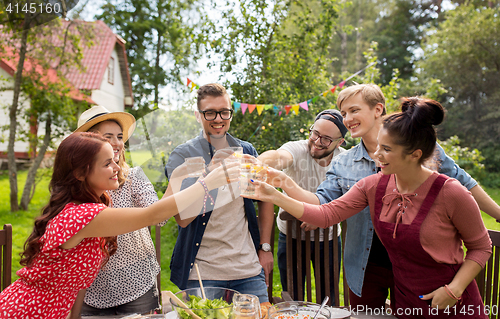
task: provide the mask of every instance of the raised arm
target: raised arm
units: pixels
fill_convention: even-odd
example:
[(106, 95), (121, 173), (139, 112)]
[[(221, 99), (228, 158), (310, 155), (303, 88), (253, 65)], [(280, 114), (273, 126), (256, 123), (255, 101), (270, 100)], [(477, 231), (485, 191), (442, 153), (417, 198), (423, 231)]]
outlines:
[[(171, 196), (165, 197), (159, 201), (145, 208), (105, 208), (86, 226), (79, 232), (62, 245), (62, 248), (67, 249), (74, 247), (82, 240), (89, 237), (107, 237), (127, 233), (147, 226), (156, 224), (164, 220), (168, 219), (192, 204), (196, 200), (202, 200), (205, 194), (205, 189), (200, 182), (195, 184)], [(209, 190), (217, 188), (223, 185), (227, 184), (226, 175), (222, 166), (221, 166), (205, 177), (204, 182)], [(227, 165), (227, 172), (230, 178), (230, 183), (238, 180), (240, 172), (239, 164), (235, 163)]]
[(436, 144), (436, 148), (439, 153), (440, 161), (439, 172), (448, 176), (456, 179), (471, 192), (479, 207), (482, 211), (499, 221), (500, 219), (500, 207), (481, 187), (468, 173), (457, 165), (452, 158), (447, 155), (439, 144)]
[(293, 163), (293, 157), (291, 153), (285, 150), (270, 150), (263, 153), (256, 159), (260, 160), (263, 163), (268, 165), (273, 168), (280, 170), (290, 167)]

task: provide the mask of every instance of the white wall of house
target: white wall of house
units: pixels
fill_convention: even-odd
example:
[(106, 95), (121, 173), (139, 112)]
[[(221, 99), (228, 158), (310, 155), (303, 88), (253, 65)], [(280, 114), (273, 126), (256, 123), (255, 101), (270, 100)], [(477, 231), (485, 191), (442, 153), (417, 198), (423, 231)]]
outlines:
[(124, 93), (122, 77), (120, 71), (118, 56), (115, 48), (112, 52), (113, 64), (113, 84), (110, 83), (107, 68), (105, 73), (99, 90), (93, 90), (91, 97), (96, 103), (105, 107), (112, 112), (117, 111), (124, 112)]
[[(13, 100), (13, 95), (14, 78), (3, 69), (0, 67), (0, 87), (5, 88), (9, 88), (12, 90), (0, 91), (0, 152), (6, 152), (8, 148), (9, 130), (10, 119), (9, 118), (9, 110)], [(22, 131), (29, 132), (29, 124), (22, 116), (18, 116), (17, 140), (21, 137), (19, 133)], [(27, 142), (18, 140), (15, 144), (14, 149), (15, 152), (29, 152), (29, 143)], [(30, 107), (30, 100), (21, 93), (19, 100), (19, 111)], [(44, 126), (42, 122), (42, 125), (39, 125), (38, 134), (44, 134)]]

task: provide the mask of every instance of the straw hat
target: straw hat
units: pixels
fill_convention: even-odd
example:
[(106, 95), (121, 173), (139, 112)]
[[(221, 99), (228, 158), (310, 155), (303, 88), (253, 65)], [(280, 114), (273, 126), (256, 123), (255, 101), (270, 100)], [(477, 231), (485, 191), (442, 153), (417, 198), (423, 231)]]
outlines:
[(111, 112), (104, 107), (99, 105), (96, 105), (82, 113), (78, 121), (78, 127), (74, 132), (87, 132), (90, 128), (99, 123), (108, 120), (113, 120), (119, 123), (123, 131), (123, 141), (126, 142), (132, 134), (135, 129), (136, 125), (136, 121), (133, 115), (129, 113), (123, 112)]

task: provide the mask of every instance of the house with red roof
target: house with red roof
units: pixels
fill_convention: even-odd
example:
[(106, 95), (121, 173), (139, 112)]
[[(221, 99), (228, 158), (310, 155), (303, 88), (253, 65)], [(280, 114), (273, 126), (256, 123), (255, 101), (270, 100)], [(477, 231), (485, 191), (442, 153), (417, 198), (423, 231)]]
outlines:
[[(92, 46), (84, 49), (82, 63), (84, 67), (84, 72), (74, 68), (64, 72), (64, 77), (71, 83), (70, 97), (77, 101), (86, 101), (89, 106), (95, 104), (103, 105), (111, 111), (122, 111), (133, 106), (133, 95), (125, 48), (125, 42), (120, 36), (116, 34), (102, 21), (82, 22), (92, 24), (94, 36)], [(13, 88), (18, 59), (14, 56), (9, 57), (4, 54), (3, 59), (0, 55), (0, 78), (6, 80), (7, 85), (0, 92), (0, 126), (9, 125), (9, 108), (13, 100)], [(16, 158), (28, 160), (35, 154), (28, 141), (18, 141), (15, 145)], [(0, 168), (3, 160), (6, 162), (7, 152), (8, 131), (4, 131), (3, 136), (0, 140)], [(27, 129), (34, 133), (38, 131), (38, 135), (43, 135), (45, 127), (41, 122), (34, 126), (20, 121), (19, 122), (23, 129)], [(58, 81), (55, 70), (47, 70), (46, 81)], [(29, 107), (31, 102), (26, 96), (20, 96), (20, 107)], [(24, 66), (24, 70), (40, 67), (27, 59)]]

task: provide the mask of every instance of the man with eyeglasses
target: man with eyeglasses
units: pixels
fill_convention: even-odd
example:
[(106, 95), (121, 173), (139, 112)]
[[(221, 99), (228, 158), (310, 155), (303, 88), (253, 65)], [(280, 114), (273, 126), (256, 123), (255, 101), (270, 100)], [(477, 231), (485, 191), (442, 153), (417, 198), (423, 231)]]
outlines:
[[(239, 292), (258, 296), (261, 303), (268, 301), (266, 280), (273, 266), (273, 256), (270, 250), (270, 244), (274, 215), (274, 205), (270, 203), (258, 202), (259, 218), (258, 224), (253, 201), (238, 196), (227, 204), (215, 207), (206, 201), (206, 213), (182, 221), (179, 215), (174, 217), (180, 228), (171, 261), (171, 281), (181, 289), (199, 287), (197, 272), (193, 270), (194, 263), (198, 265), (204, 287), (221, 287), (233, 289)], [(230, 98), (224, 87), (218, 84), (208, 84), (198, 88), (196, 119), (203, 126), (200, 135), (177, 147), (170, 155), (165, 169), (167, 177), (171, 176), (174, 169), (185, 162), (185, 158), (202, 156), (208, 164), (218, 156), (217, 151), (229, 147), (243, 147), (243, 153), (257, 158), (258, 153), (250, 143), (232, 137), (228, 132), (233, 114)], [(182, 188), (190, 186), (195, 180), (190, 183), (183, 181)], [(211, 191), (216, 200), (218, 192)]]
[[(309, 139), (305, 140), (288, 142), (278, 149), (264, 152), (258, 159), (272, 167), (283, 171), (301, 187), (315, 193), (317, 187), (326, 179), (326, 173), (330, 167), (333, 158), (345, 150), (341, 147), (347, 130), (342, 121), (342, 117), (339, 111), (332, 109), (321, 111), (316, 117), (314, 123), (309, 130)], [(283, 290), (287, 290), (286, 237), (286, 222), (278, 215), (277, 224), (280, 231), (277, 255), (281, 281)], [(320, 230), (320, 264), (316, 266), (314, 252), (314, 233), (311, 233), (311, 248), (313, 267), (319, 266), (322, 278), (324, 278), (324, 245), (323, 230)], [(329, 248), (330, 252), (330, 300), (334, 302), (334, 277), (340, 274), (333, 274), (333, 232), (330, 228)], [(301, 223), (301, 239), (302, 251), (305, 256), (305, 233), (318, 228), (307, 223)], [(294, 267), (293, 292), (296, 299), (298, 291), (297, 271)], [(293, 260), (297, 259), (296, 255), (297, 235), (293, 228)], [(321, 297), (317, 296), (318, 300), (323, 299), (325, 295), (324, 286), (322, 286)], [(303, 283), (305, 279), (305, 263), (301, 279)], [(340, 251), (340, 239), (339, 241), (339, 253)], [(305, 257), (301, 258), (305, 262)]]

